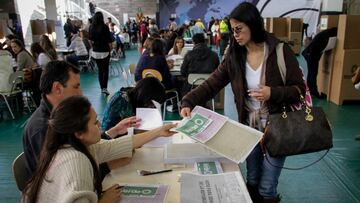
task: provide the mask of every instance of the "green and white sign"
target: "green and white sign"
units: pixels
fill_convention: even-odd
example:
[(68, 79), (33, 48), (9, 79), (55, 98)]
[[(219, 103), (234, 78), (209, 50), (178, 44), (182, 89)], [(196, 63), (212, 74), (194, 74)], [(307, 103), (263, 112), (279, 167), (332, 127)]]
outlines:
[(178, 128), (176, 128), (176, 131), (181, 132), (191, 137), (197, 135), (206, 129), (206, 127), (213, 121), (199, 114), (194, 114), (193, 116), (182, 125)]

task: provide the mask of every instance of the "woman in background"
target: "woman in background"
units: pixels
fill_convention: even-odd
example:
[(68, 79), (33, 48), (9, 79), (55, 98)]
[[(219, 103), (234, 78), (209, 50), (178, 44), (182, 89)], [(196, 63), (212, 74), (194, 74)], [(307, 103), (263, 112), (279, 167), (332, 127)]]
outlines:
[(17, 39), (13, 39), (12, 41), (11, 39), (11, 47), (16, 56), (17, 67), (17, 71), (21, 71), (26, 68), (31, 69), (35, 68), (37, 66), (35, 61), (31, 54), (25, 49), (24, 45), (21, 41)]
[(58, 56), (57, 55), (56, 50), (54, 46), (47, 35), (41, 35), (40, 40), (40, 45), (50, 58), (52, 60), (57, 60)]
[(111, 34), (108, 26), (104, 22), (103, 14), (97, 11), (93, 17), (93, 21), (90, 27), (89, 32), (89, 39), (92, 43), (93, 51), (92, 49), (91, 56), (96, 62), (98, 69), (98, 78), (102, 94), (108, 95), (110, 94), (107, 88), (108, 84), (109, 70), (110, 56), (110, 52), (112, 49), (112, 43), (114, 39)]
[(183, 37), (180, 36), (175, 39), (173, 47), (172, 47), (168, 53), (168, 55), (180, 55), (183, 48), (185, 44), (185, 42), (183, 38)]
[(35, 42), (36, 43), (32, 43), (31, 48), (31, 53), (39, 66), (43, 69), (44, 69), (47, 63), (51, 61), (50, 57), (49, 57), (40, 45), (39, 43)]

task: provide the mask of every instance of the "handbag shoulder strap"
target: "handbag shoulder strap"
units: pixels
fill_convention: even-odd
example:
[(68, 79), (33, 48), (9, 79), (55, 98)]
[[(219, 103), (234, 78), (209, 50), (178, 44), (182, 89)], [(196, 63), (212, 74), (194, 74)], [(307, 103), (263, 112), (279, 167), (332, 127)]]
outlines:
[(276, 47), (277, 62), (280, 73), (284, 84), (286, 83), (286, 66), (284, 56), (283, 49), (284, 43), (278, 43)]

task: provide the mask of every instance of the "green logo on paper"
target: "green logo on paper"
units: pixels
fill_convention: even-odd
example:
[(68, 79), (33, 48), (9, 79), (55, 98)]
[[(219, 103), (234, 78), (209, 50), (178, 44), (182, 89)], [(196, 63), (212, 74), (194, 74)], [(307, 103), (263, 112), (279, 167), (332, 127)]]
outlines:
[(145, 197), (151, 197), (155, 196), (157, 189), (157, 187), (147, 187), (129, 186), (124, 186), (122, 189), (122, 195), (127, 196), (135, 196), (140, 197), (138, 196)]
[(208, 125), (208, 124), (212, 121), (207, 118), (198, 114), (196, 114), (192, 116), (190, 120), (186, 122), (186, 124), (176, 129), (179, 131), (189, 136), (194, 136), (202, 132)]

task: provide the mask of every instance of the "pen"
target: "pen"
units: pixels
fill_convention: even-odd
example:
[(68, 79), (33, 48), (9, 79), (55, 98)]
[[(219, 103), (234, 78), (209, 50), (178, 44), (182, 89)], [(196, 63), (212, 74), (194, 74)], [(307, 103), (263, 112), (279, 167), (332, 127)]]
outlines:
[(166, 169), (164, 170), (154, 171), (138, 170), (139, 175), (145, 176), (150, 175), (157, 174), (161, 173), (170, 172), (173, 170), (171, 169)]

